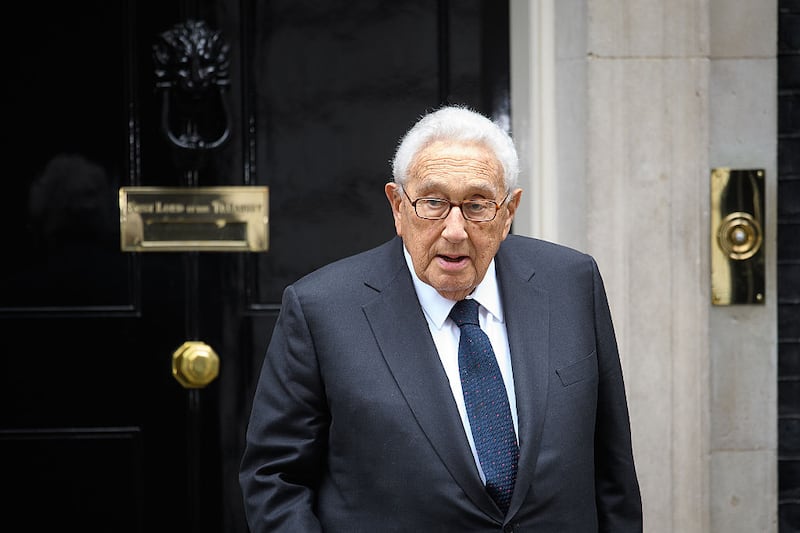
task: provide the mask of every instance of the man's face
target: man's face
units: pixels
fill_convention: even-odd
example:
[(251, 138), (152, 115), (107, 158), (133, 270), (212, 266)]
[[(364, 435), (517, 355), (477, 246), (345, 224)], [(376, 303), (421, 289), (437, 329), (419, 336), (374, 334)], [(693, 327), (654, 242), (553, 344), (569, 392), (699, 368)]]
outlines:
[[(395, 183), (386, 183), (385, 191), (392, 208), (397, 233), (402, 239), (411, 256), (416, 274), (424, 282), (432, 286), (443, 296), (452, 300), (460, 300), (469, 295), (482, 280), (492, 259), (508, 233), (521, 196), (521, 188), (511, 192), (509, 203), (500, 205), (494, 220), (481, 222), (468, 221), (464, 218), (460, 208), (453, 207), (444, 220), (427, 220), (418, 217), (407, 197)], [(502, 167), (489, 149), (477, 144), (437, 141), (422, 150), (413, 162), (405, 190), (412, 201), (424, 196), (445, 199), (458, 204), (466, 200), (485, 199), (501, 202), (505, 196)]]

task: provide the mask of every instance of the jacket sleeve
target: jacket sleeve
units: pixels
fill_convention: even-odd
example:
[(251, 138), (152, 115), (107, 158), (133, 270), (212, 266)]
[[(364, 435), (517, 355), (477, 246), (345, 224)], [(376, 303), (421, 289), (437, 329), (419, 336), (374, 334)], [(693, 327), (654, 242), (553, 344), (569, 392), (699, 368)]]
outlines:
[(322, 531), (314, 512), (315, 492), (323, 463), (329, 417), (311, 334), (295, 290), (290, 285), (284, 292), (281, 310), (262, 366), (253, 401), (239, 476), (243, 497), (245, 512), (251, 533), (310, 532)]
[(602, 279), (596, 264), (593, 259), (595, 323), (599, 370), (598, 402), (595, 435), (595, 482), (600, 532), (627, 533), (641, 532), (643, 528), (640, 490), (635, 469), (630, 435), (631, 429), (622, 372), (612, 320)]

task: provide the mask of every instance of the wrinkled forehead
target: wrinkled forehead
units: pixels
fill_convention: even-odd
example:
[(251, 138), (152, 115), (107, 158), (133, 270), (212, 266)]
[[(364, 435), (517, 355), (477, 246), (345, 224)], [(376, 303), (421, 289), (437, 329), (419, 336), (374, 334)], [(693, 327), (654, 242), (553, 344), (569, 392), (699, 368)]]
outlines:
[(414, 159), (410, 168), (410, 182), (422, 187), (453, 186), (468, 186), (490, 189), (496, 191), (502, 188), (503, 182), (503, 169), (492, 150), (483, 144), (468, 142), (434, 141), (419, 151)]

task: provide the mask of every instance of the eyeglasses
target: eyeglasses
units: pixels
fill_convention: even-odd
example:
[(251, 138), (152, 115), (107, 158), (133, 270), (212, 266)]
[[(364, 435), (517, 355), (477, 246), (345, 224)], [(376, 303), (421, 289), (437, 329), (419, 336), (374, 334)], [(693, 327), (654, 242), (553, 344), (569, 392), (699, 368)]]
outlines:
[(423, 197), (412, 201), (403, 187), (401, 187), (405, 195), (414, 209), (416, 215), (420, 218), (428, 220), (438, 220), (445, 219), (449, 214), (453, 207), (459, 207), (463, 217), (467, 220), (475, 222), (486, 222), (494, 219), (500, 206), (505, 202), (509, 195), (507, 194), (505, 198), (499, 203), (492, 200), (482, 199), (467, 200), (460, 203), (455, 203), (445, 199), (430, 197)]

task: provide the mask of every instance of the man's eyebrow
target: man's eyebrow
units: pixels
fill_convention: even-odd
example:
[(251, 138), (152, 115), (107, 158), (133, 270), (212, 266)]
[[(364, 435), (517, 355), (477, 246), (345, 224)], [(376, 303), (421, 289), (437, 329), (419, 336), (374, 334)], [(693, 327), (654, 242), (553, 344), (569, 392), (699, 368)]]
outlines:
[[(420, 179), (416, 187), (418, 192), (436, 190), (443, 191), (448, 188), (447, 185), (448, 180), (434, 177), (425, 177)], [(478, 194), (483, 194), (487, 196), (493, 196), (495, 192), (493, 188), (487, 184), (483, 183), (477, 185), (468, 187), (471, 195)]]

